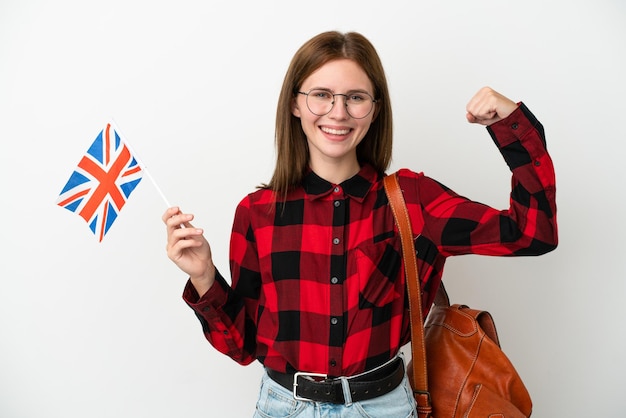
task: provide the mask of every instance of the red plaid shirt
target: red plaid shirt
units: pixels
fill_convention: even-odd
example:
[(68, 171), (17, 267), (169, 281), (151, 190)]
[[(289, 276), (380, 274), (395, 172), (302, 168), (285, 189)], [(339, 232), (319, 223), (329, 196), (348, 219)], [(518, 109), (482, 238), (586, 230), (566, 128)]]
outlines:
[[(189, 282), (183, 296), (200, 320), (206, 337), (216, 349), (245, 365), (257, 359), (267, 367), (280, 371), (302, 371), (323, 373), (333, 376), (357, 374), (381, 364), (393, 357), (410, 338), (404, 275), (399, 238), (383, 187), (382, 175), (366, 164), (357, 175), (338, 185), (329, 183), (311, 171), (300, 186), (289, 193), (284, 209), (269, 189), (258, 190), (244, 198), (236, 211), (230, 248), (232, 288), (219, 273), (215, 284), (201, 299)], [(401, 170), (399, 179), (412, 218), (425, 311), (430, 307), (441, 279), (446, 258), (451, 255), (474, 254), (507, 256), (543, 254), (555, 248), (557, 241), (554, 168), (546, 149), (543, 128), (527, 108), (522, 104), (507, 118), (487, 128), (513, 174), (510, 208), (502, 211), (464, 198), (431, 178), (408, 170)]]

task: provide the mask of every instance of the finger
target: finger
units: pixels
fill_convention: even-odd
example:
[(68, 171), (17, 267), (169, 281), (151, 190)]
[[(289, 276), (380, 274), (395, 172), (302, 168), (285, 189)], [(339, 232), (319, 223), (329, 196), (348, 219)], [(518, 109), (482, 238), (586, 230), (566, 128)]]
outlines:
[(490, 114), (482, 115), (475, 115), (469, 112), (466, 115), (467, 122), (477, 124), (488, 126), (502, 119), (494, 112)]
[(192, 226), (182, 228), (179, 226), (172, 227), (168, 227), (167, 242), (167, 246), (170, 247), (174, 246), (178, 241), (187, 240), (197, 240), (202, 241), (203, 239), (202, 235), (204, 231), (202, 229), (191, 227)]
[(175, 228), (188, 227), (192, 227), (192, 225), (188, 222), (194, 218), (193, 214), (185, 214), (180, 211), (179, 207), (173, 207), (166, 210), (162, 217), (163, 222), (170, 227), (172, 223)]
[(182, 227), (182, 226), (187, 227), (193, 227), (193, 225), (189, 222), (194, 219), (194, 214), (187, 214), (179, 212), (175, 214), (164, 220), (169, 230), (170, 229), (178, 229)]
[(173, 245), (166, 246), (166, 251), (168, 256), (172, 261), (177, 262), (183, 258), (185, 254), (189, 251), (195, 251), (195, 249), (203, 247), (203, 242), (199, 240), (191, 239), (186, 240), (180, 240), (176, 241)]
[(201, 228), (187, 227), (185, 228), (178, 228), (174, 229), (170, 235), (173, 240), (177, 240), (196, 239), (201, 238), (204, 232)]
[(201, 234), (198, 235), (175, 236), (171, 243), (168, 243), (167, 248), (168, 252), (179, 255), (186, 249), (189, 248), (201, 247), (203, 245), (204, 241)]
[(179, 207), (174, 207), (167, 209), (162, 218), (167, 227), (168, 234), (170, 234), (172, 229), (178, 228), (191, 227), (191, 224), (188, 223), (189, 220), (193, 219), (193, 215), (189, 214), (184, 214), (181, 212)]
[(495, 120), (498, 116), (497, 107), (492, 98), (482, 97), (478, 98), (468, 105), (466, 109), (468, 115), (472, 117), (467, 119), (475, 123), (481, 123)]
[(480, 119), (489, 119), (493, 117), (497, 112), (495, 100), (491, 97), (487, 97), (483, 96), (477, 98), (468, 104), (466, 110), (477, 118)]
[(481, 125), (488, 126), (500, 120), (502, 119), (498, 117), (488, 118), (478, 118), (471, 115), (470, 114), (467, 118), (468, 122)]
[(490, 119), (494, 117), (497, 112), (497, 105), (496, 107), (498, 93), (488, 87), (483, 87), (471, 98), (466, 107), (466, 111), (478, 119)]
[(168, 235), (166, 246), (166, 250), (169, 257), (173, 260), (180, 258), (185, 249), (200, 247), (207, 241), (203, 237), (203, 232), (201, 229), (193, 228), (178, 228)]
[(176, 207), (171, 207), (166, 210), (162, 216), (162, 221), (167, 224), (167, 220), (173, 216), (179, 213), (180, 213), (180, 208), (175, 206)]

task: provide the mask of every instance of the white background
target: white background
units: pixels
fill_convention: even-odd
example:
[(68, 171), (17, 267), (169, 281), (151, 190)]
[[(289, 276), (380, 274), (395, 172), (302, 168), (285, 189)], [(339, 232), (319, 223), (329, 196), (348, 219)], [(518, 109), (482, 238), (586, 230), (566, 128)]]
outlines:
[(276, 99), (286, 68), (295, 50), (311, 36), (329, 29), (361, 31), (375, 44), (386, 68), (394, 106), (395, 138), (393, 170), (403, 166), (422, 171), (464, 195), (497, 207), (507, 207), (510, 175), (484, 128), (465, 123), (465, 104), (478, 89), (487, 84), (515, 100), (523, 100), (544, 124), (557, 172), (560, 244), (556, 251), (540, 258), (506, 259), (471, 256), (449, 260), (445, 276), (453, 300), (492, 311), (504, 348), (525, 380), (534, 400), (534, 417), (623, 417), (626, 413), (626, 326), (624, 158), (626, 6), (621, 0), (575, 1), (319, 1), (305, 3), (282, 1), (73, 1), (1, 0), (0, 5), (0, 98), (2, 259), (0, 269), (0, 416), (4, 418), (199, 417), (245, 417), (253, 414), (261, 369), (258, 363), (244, 368), (218, 353), (204, 340), (198, 320), (180, 298), (186, 278), (165, 256), (165, 231), (160, 219), (166, 205), (147, 177), (143, 179), (103, 242), (99, 244), (80, 217), (53, 204), (72, 170), (105, 123), (112, 117), (147, 166), (169, 201), (197, 215), (196, 224), (205, 228), (219, 268), (228, 273), (228, 239), (235, 206), (244, 195), (271, 177), (274, 161), (273, 136)]

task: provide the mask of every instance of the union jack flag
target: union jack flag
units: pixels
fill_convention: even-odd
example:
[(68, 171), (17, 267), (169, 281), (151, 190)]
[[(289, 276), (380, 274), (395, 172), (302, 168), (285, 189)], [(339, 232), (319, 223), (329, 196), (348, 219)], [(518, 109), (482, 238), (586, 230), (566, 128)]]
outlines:
[(61, 192), (56, 204), (78, 214), (86, 221), (90, 229), (101, 242), (105, 235), (109, 230), (131, 193), (140, 182), (143, 174), (142, 168), (118, 133), (109, 123), (100, 133), (81, 160)]

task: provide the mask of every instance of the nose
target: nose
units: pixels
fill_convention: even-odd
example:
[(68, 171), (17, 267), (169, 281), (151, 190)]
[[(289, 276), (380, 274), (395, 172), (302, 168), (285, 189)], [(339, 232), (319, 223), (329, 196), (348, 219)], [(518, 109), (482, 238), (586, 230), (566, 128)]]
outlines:
[[(347, 102), (346, 104), (347, 96), (344, 94), (335, 94), (333, 101), (333, 106), (329, 114), (329, 117), (337, 119), (346, 119), (350, 117), (350, 116), (347, 110)], [(339, 102), (338, 104), (338, 97), (340, 97), (343, 99), (343, 103)]]

